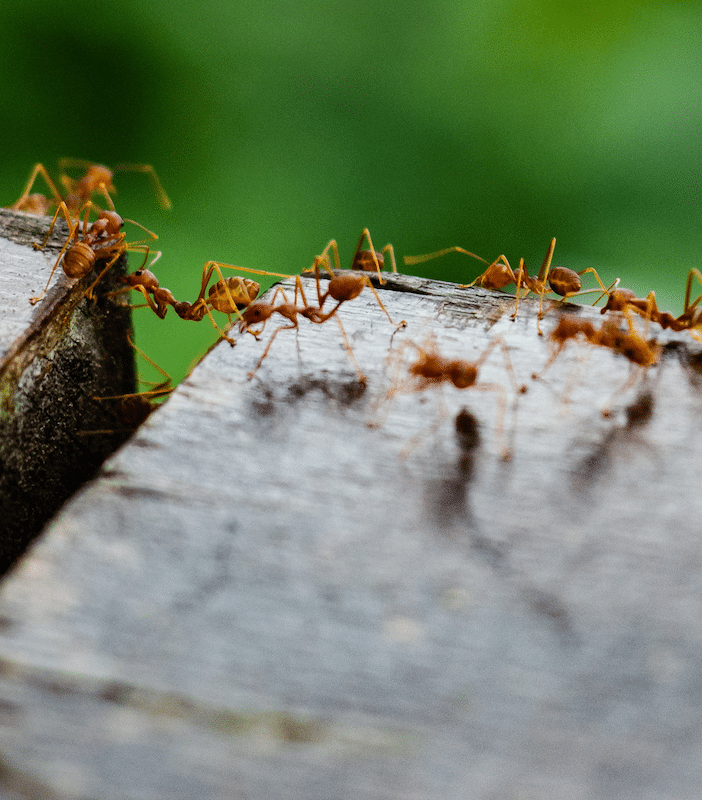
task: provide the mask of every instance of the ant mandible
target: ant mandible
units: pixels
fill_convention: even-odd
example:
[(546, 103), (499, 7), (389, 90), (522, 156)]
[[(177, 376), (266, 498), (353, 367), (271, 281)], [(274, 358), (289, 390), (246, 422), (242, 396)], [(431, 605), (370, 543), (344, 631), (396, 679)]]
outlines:
[[(157, 235), (132, 220), (124, 220), (113, 210), (100, 212), (97, 219), (88, 226), (88, 221), (92, 203), (86, 203), (82, 229), (80, 234), (82, 208), (80, 209), (75, 221), (71, 219), (68, 209), (61, 200), (42, 244), (33, 246), (38, 250), (44, 250), (59, 214), (63, 213), (69, 228), (69, 233), (52, 269), (44, 289), (40, 295), (30, 298), (30, 303), (36, 304), (43, 298), (47, 291), (55, 271), (63, 260), (63, 270), (69, 278), (81, 278), (89, 273), (98, 261), (107, 260), (106, 265), (83, 295), (90, 299), (94, 298), (94, 287), (124, 252), (129, 251), (145, 252), (144, 264), (149, 254), (149, 248), (144, 241), (129, 243), (125, 243), (126, 235), (121, 230), (126, 221), (141, 228), (153, 238), (158, 239)], [(154, 261), (160, 256), (159, 252)]]

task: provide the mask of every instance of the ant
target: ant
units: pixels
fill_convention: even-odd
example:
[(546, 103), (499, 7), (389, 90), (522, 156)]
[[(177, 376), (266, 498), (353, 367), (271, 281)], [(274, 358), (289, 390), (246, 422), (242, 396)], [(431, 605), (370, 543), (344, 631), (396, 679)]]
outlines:
[[(276, 312), (290, 321), (290, 325), (280, 326), (274, 333), (257, 365), (248, 377), (251, 379), (267, 355), (273, 340), (280, 330), (298, 328), (297, 315), (302, 315), (314, 324), (323, 324), (334, 316), (343, 337), (346, 350), (359, 376), (359, 381), (365, 385), (366, 378), (356, 360), (341, 321), (337, 315), (339, 308), (345, 303), (357, 298), (366, 286), (371, 289), (380, 307), (392, 325), (398, 329), (406, 327), (406, 322), (394, 323), (372, 283), (368, 275), (346, 274), (338, 275), (333, 272), (328, 260), (328, 251), (333, 249), (338, 263), (338, 251), (333, 239), (320, 256), (315, 257), (313, 268), (318, 302), (317, 306), (309, 306), (299, 275), (295, 280), (295, 296), (292, 304), (281, 287), (275, 291), (273, 301), (279, 292), (283, 297), (283, 302), (276, 306), (272, 303), (256, 303), (245, 309), (241, 315), (242, 319), (240, 325), (241, 329), (257, 322), (265, 322)], [(321, 263), (330, 277), (326, 292), (322, 292), (319, 268)], [(376, 251), (360, 251), (359, 249), (364, 237), (369, 236), (366, 228), (357, 247), (354, 264), (358, 253), (372, 252), (371, 260), (379, 255)], [(331, 297), (337, 304), (328, 312), (323, 311), (326, 300)], [(302, 301), (302, 306), (297, 306), (298, 294)]]
[(114, 295), (132, 290), (139, 291), (144, 297), (148, 305), (160, 319), (164, 319), (169, 306), (175, 307), (178, 302), (169, 289), (160, 286), (157, 277), (150, 269), (142, 267), (135, 272), (118, 278), (119, 282), (128, 285), (110, 294)]
[[(290, 277), (289, 275), (224, 264), (216, 261), (207, 261), (203, 267), (201, 287), (198, 297), (193, 303), (181, 302), (172, 304), (176, 312), (183, 320), (201, 321), (206, 313), (221, 336), (233, 346), (237, 343), (231, 338), (217, 324), (210, 309), (216, 310), (227, 315), (231, 326), (232, 322), (232, 315), (236, 315), (245, 329), (252, 333), (257, 338), (256, 334), (249, 327), (242, 312), (249, 308), (258, 295), (261, 285), (257, 282), (240, 276), (225, 278), (220, 268), (240, 270), (249, 273), (284, 278)], [(220, 279), (206, 290), (210, 280), (215, 270)]]
[[(652, 341), (648, 341), (633, 330), (622, 331), (614, 321), (606, 319), (598, 330), (590, 321), (566, 314), (560, 316), (558, 323), (548, 336), (553, 346), (553, 352), (540, 372), (531, 374), (533, 379), (540, 379), (560, 355), (567, 342), (581, 336), (593, 345), (607, 347), (624, 356), (635, 366), (640, 367), (644, 370), (656, 364), (661, 351), (661, 346)], [(615, 396), (629, 388), (637, 377), (635, 371), (624, 385), (616, 392)], [(602, 416), (610, 416), (608, 405), (602, 411)]]
[[(280, 331), (290, 329), (299, 329), (298, 314), (315, 324), (322, 324), (335, 313), (321, 314), (322, 299), (318, 307), (310, 306), (305, 295), (300, 276), (296, 276), (294, 298), (292, 304), (283, 287), (277, 286), (269, 303), (259, 302), (250, 305), (241, 312), (240, 331), (247, 330), (257, 338), (262, 332), (268, 320), (276, 313), (288, 320), (289, 324), (280, 326), (276, 328), (258, 362), (252, 371), (248, 373), (247, 378), (251, 380), (264, 361), (276, 337)], [(366, 379), (355, 357), (340, 319), (336, 315), (336, 320), (339, 326), (347, 352), (359, 376), (359, 381), (362, 385), (366, 385)], [(262, 327), (254, 332), (250, 326), (262, 322)], [(280, 295), (284, 299), (276, 306), (275, 300)], [(298, 295), (301, 299), (302, 305), (298, 305)], [(319, 283), (317, 279), (318, 293), (319, 295)]]
[[(358, 275), (348, 274), (336, 275), (331, 269), (325, 254), (316, 257), (312, 268), (315, 277), (318, 302), (314, 322), (323, 323), (336, 314), (342, 304), (358, 297), (366, 286), (371, 289), (378, 304), (387, 317), (391, 324), (399, 328), (406, 328), (406, 322), (402, 321), (396, 325), (392, 320), (370, 279), (367, 275)], [(327, 290), (323, 295), (321, 291), (319, 265), (324, 262), (324, 267), (330, 278)], [(330, 312), (323, 313), (322, 309), (328, 297), (338, 302)], [(376, 255), (375, 251), (371, 251)]]
[[(375, 250), (368, 228), (364, 228), (357, 244), (350, 269), (377, 273), (379, 283), (383, 286), (386, 282), (381, 273), (385, 266), (385, 253), (389, 257), (393, 273), (397, 273), (396, 261), (393, 246), (388, 244), (379, 251)], [(331, 263), (329, 259), (329, 252), (333, 255), (335, 269), (340, 270), (340, 258), (336, 239), (331, 239), (320, 255), (315, 258), (315, 266), (303, 272), (313, 272), (317, 263), (325, 262), (331, 271)], [(361, 249), (365, 238), (370, 249)]]
[[(423, 346), (408, 340), (403, 346), (414, 348), (418, 354), (417, 360), (408, 366), (409, 381), (403, 381), (391, 388), (386, 397), (388, 401), (401, 391), (420, 392), (430, 387), (450, 383), (457, 389), (471, 388), (486, 391), (496, 392), (498, 396), (498, 408), (496, 424), (502, 444), (502, 458), (506, 461), (511, 460), (511, 451), (504, 445), (504, 420), (506, 408), (506, 398), (505, 389), (501, 384), (491, 383), (477, 383), (480, 369), (496, 345), (502, 349), (504, 362), (515, 390), (519, 393), (524, 393), (528, 390), (526, 386), (517, 387), (516, 380), (504, 338), (499, 334), (494, 336), (475, 362), (464, 359), (450, 359), (440, 354), (432, 337)], [(405, 457), (425, 433), (415, 436), (401, 452), (401, 457)], [(444, 409), (432, 429), (436, 430), (446, 414)], [(380, 423), (372, 423), (368, 427), (378, 427)]]
[(106, 430), (80, 431), (81, 435), (94, 434), (108, 434), (134, 430), (140, 426), (161, 403), (173, 391), (175, 387), (171, 385), (171, 379), (169, 375), (133, 342), (132, 338), (128, 334), (127, 338), (130, 345), (141, 357), (161, 374), (163, 380), (154, 384), (152, 389), (142, 392), (137, 392), (114, 396), (92, 397), (93, 401), (120, 401), (116, 406), (116, 414), (124, 428), (117, 430)]
[[(42, 245), (34, 245), (35, 250), (44, 250), (59, 214), (63, 213), (69, 228), (69, 233), (52, 269), (44, 289), (40, 295), (30, 298), (30, 303), (34, 305), (42, 299), (48, 290), (52, 278), (63, 258), (63, 270), (69, 278), (81, 278), (88, 274), (98, 261), (107, 260), (106, 265), (84, 295), (90, 299), (94, 298), (94, 287), (125, 251), (145, 252), (145, 261), (149, 254), (149, 247), (143, 242), (125, 243), (125, 234), (121, 230), (125, 222), (131, 222), (141, 228), (153, 238), (157, 240), (158, 236), (132, 220), (124, 220), (113, 210), (100, 212), (97, 219), (88, 226), (89, 215), (92, 205), (90, 201), (85, 204), (85, 212), (80, 235), (82, 207), (74, 222), (71, 218), (67, 207), (62, 200), (55, 213)], [(153, 262), (160, 256), (159, 252)]]
[[(98, 192), (104, 197), (113, 209), (110, 193), (117, 192), (112, 182), (114, 171), (140, 171), (148, 174), (160, 205), (166, 209), (171, 209), (171, 203), (164, 190), (153, 167), (145, 164), (124, 164), (111, 169), (103, 165), (95, 164), (85, 160), (63, 158), (59, 160), (60, 180), (65, 190), (65, 196), (62, 195), (42, 163), (35, 164), (22, 195), (10, 208), (16, 210), (45, 215), (49, 213), (50, 207), (64, 202), (69, 212), (77, 213)], [(41, 175), (51, 192), (51, 199), (40, 193), (30, 193), (37, 179)], [(79, 167), (85, 170), (85, 174), (79, 179), (71, 179), (64, 170), (72, 167)]]
[(592, 272), (604, 293), (608, 292), (594, 268), (587, 268), (577, 272), (569, 268), (560, 266), (551, 268), (551, 264), (556, 242), (555, 236), (551, 241), (537, 277), (530, 276), (526, 270), (524, 259), (520, 258), (519, 267), (516, 274), (504, 254), (500, 255), (492, 263), (460, 247), (453, 247), (425, 255), (405, 257), (405, 264), (415, 264), (441, 256), (451, 252), (460, 252), (488, 264), (487, 269), (469, 284), (461, 284), (458, 288), (465, 288), (476, 285), (489, 289), (502, 289), (514, 283), (516, 289), (516, 300), (511, 319), (516, 319), (520, 297), (519, 291), (523, 286), (527, 290), (521, 299), (531, 292), (540, 296), (537, 324), (538, 335), (543, 335), (539, 324), (544, 315), (543, 310), (543, 301), (545, 294), (551, 291), (560, 296), (562, 302), (573, 296), (595, 292), (598, 289), (582, 290), (581, 275)]
[(646, 298), (638, 298), (632, 290), (624, 288), (618, 288), (608, 293), (608, 299), (606, 304), (601, 310), (602, 315), (607, 311), (618, 311), (624, 314), (631, 330), (633, 330), (633, 322), (630, 311), (634, 311), (648, 321), (656, 322), (664, 329), (669, 328), (675, 331), (689, 330), (693, 337), (700, 340), (700, 335), (695, 329), (702, 327), (702, 308), (698, 307), (702, 299), (702, 293), (694, 301), (690, 301), (693, 278), (702, 284), (702, 273), (694, 268), (689, 271), (687, 278), (683, 312), (678, 317), (674, 317), (670, 312), (661, 312), (658, 308), (654, 291), (649, 292)]

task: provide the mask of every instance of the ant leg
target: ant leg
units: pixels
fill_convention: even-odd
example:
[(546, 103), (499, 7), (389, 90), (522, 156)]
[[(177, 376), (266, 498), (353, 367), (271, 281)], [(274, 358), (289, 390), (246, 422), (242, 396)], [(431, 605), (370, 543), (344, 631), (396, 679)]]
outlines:
[(55, 213), (42, 245), (33, 245), (35, 250), (42, 250), (45, 248), (52, 231), (55, 226), (59, 213), (63, 212), (69, 226), (69, 234), (53, 266), (46, 284), (40, 295), (33, 297), (29, 299), (30, 304), (34, 305), (40, 301), (46, 293), (53, 277), (66, 251), (68, 250), (71, 240), (75, 238), (80, 221), (75, 221), (71, 220), (66, 205), (61, 201)]
[(693, 303), (690, 303), (691, 290), (693, 277), (702, 285), (702, 274), (698, 269), (694, 268), (689, 271), (687, 278), (684, 308), (684, 313), (694, 309), (699, 304), (702, 299), (702, 294), (697, 297)]
[(365, 387), (367, 380), (353, 352), (343, 325), (337, 314), (335, 318), (341, 333), (347, 353), (358, 375), (360, 383)]
[[(221, 262), (209, 261), (204, 265), (200, 292), (196, 301), (204, 300), (205, 292), (213, 271), (216, 271), (220, 279), (223, 292), (227, 299), (231, 313), (236, 315), (241, 323), (245, 323), (239, 309), (240, 305), (246, 306), (251, 302), (247, 291), (242, 291), (242, 299), (236, 300), (220, 268), (225, 268), (255, 274), (286, 278), (291, 276), (282, 274), (225, 264)], [(241, 277), (237, 276), (239, 285), (243, 290), (245, 286)], [(214, 320), (208, 308), (207, 312), (212, 320)], [(233, 341), (225, 336), (230, 343)], [(249, 331), (254, 335), (254, 331)]]
[(537, 330), (539, 335), (543, 335), (538, 324), (544, 315), (542, 309), (544, 296), (547, 290), (546, 287), (554, 250), (556, 243), (556, 237), (552, 239), (537, 277), (540, 287), (540, 298), (538, 315), (537, 320)]
[(405, 328), (407, 324), (406, 325), (406, 321), (403, 320), (398, 323), (394, 323), (389, 314), (389, 313), (382, 302), (379, 295), (377, 291), (368, 278), (366, 276), (366, 284), (371, 290), (374, 295), (376, 300), (380, 307), (387, 317), (391, 325), (395, 325), (399, 328)]
[[(528, 275), (525, 270), (524, 259), (520, 258), (519, 268), (518, 270), (517, 279), (515, 282), (516, 289), (515, 296), (515, 307), (514, 311), (510, 317), (513, 321), (517, 317), (519, 301), (520, 297), (519, 292), (522, 287), (522, 282), (525, 275), (528, 280)], [(540, 336), (542, 334), (539, 324), (539, 319), (537, 316), (537, 330)], [(524, 296), (525, 298), (529, 291), (528, 285), (527, 287), (527, 291)]]
[(142, 172), (148, 175), (158, 202), (161, 207), (167, 210), (172, 209), (172, 204), (164, 190), (153, 166), (144, 164), (122, 164), (114, 167), (113, 172), (131, 171)]
[(614, 393), (601, 411), (601, 415), (606, 418), (613, 416), (610, 407), (614, 399), (627, 390), (632, 387), (643, 374), (646, 371), (647, 367), (631, 364), (631, 374), (625, 383), (618, 389)]
[(251, 380), (262, 364), (266, 357), (275, 338), (280, 331), (288, 329), (294, 329), (298, 327), (297, 321), (293, 324), (280, 326), (275, 330), (266, 346), (263, 353), (255, 367), (252, 371), (247, 374), (247, 380)]
[(44, 167), (41, 163), (36, 163), (31, 173), (25, 188), (20, 197), (10, 208), (13, 210), (21, 210), (21, 206), (27, 199), (33, 186), (39, 175), (41, 175), (52, 193), (54, 202), (58, 205), (62, 202), (62, 198), (55, 184)]
[(326, 246), (318, 258), (328, 264), (331, 269), (332, 266), (330, 261), (327, 254), (331, 251), (333, 253), (334, 263), (334, 268), (338, 270), (341, 268), (338, 247), (336, 240), (332, 239)]
[[(382, 286), (386, 282), (381, 273), (381, 269), (371, 237), (370, 233), (368, 228), (364, 228), (356, 248), (352, 262), (352, 268), (355, 263), (358, 256), (361, 251), (361, 248), (364, 238), (367, 239), (369, 247), (369, 251), (377, 273), (379, 282)], [(394, 252), (391, 245), (389, 245), (392, 255), (393, 264), (395, 267), (394, 256)]]
[[(108, 261), (106, 265), (92, 284), (88, 287), (83, 296), (89, 300), (95, 300), (94, 288), (125, 251), (125, 248), (122, 241), (117, 241), (111, 249), (115, 250), (114, 254)], [(123, 233), (119, 235), (123, 238)]]
[[(142, 293), (146, 301), (146, 305), (151, 308), (154, 313), (161, 319), (165, 318), (168, 306), (164, 306), (161, 311), (143, 285), (136, 284), (138, 285), (124, 287), (109, 293), (112, 296), (127, 292), (134, 290)], [(145, 307), (147, 306), (135, 306), (130, 304), (131, 308)]]
[(389, 256), (391, 262), (392, 268), (393, 273), (397, 274), (396, 260), (393, 245), (389, 244), (382, 248), (380, 252)]
[[(409, 266), (418, 264), (441, 257), (452, 252), (459, 252), (481, 261), (487, 264), (489, 263), (483, 258), (458, 246), (447, 248), (427, 254), (416, 256), (406, 256), (403, 258), (404, 264)], [(504, 256), (500, 256), (499, 258), (504, 258)]]
[(41, 245), (33, 244), (33, 250), (44, 250), (56, 223), (56, 221), (60, 213), (63, 213), (69, 228), (69, 233), (64, 246), (64, 250), (68, 248), (68, 244), (75, 235), (80, 224), (79, 219), (75, 222), (70, 216), (67, 206), (63, 201), (60, 201), (49, 228)]

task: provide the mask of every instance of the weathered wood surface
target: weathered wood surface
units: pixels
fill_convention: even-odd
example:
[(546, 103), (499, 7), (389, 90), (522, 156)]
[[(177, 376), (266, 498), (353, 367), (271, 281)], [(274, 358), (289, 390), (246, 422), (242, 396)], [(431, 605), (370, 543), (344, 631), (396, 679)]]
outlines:
[[(124, 433), (108, 435), (78, 434), (82, 431), (119, 428), (110, 405), (92, 401), (91, 396), (110, 396), (134, 390), (134, 356), (125, 336), (130, 326), (129, 308), (103, 294), (96, 304), (83, 300), (84, 290), (95, 277), (91, 274), (82, 280), (68, 279), (60, 268), (44, 301), (33, 307), (28, 300), (41, 292), (68, 233), (67, 225), (60, 219), (44, 252), (34, 251), (32, 243), (42, 243), (52, 218), (0, 209), (0, 298), (3, 310), (0, 316), (0, 574), (6, 570), (67, 498), (92, 476), (105, 457), (126, 438)], [(124, 269), (124, 264), (117, 264), (112, 276), (107, 276), (101, 290), (105, 293), (116, 286), (115, 279)]]
[[(104, 467), (100, 477), (66, 507), (4, 586), (0, 596), (3, 729), (0, 740), (8, 786), (40, 786), (61, 798), (390, 798), (689, 799), (702, 785), (702, 548), (700, 544), (702, 444), (697, 346), (687, 337), (671, 336), (658, 364), (634, 388), (613, 398), (630, 373), (627, 360), (605, 349), (573, 343), (539, 383), (529, 377), (547, 361), (548, 342), (536, 335), (533, 305), (510, 322), (511, 301), (496, 293), (400, 276), (381, 295), (393, 318), (409, 323), (393, 340), (393, 352), (432, 333), (444, 355), (476, 357), (496, 333), (505, 336), (518, 381), (530, 384), (505, 422), (514, 458), (503, 462), (495, 430), (496, 394), (472, 389), (399, 393), (385, 410), (374, 411), (398, 363), (387, 352), (393, 330), (368, 291), (342, 309), (342, 319), (369, 384), (362, 392), (334, 322), (281, 333), (253, 381), (246, 380), (270, 334), (216, 346), (170, 399)], [(465, 405), (480, 420), (480, 444), (462, 451), (453, 435), (452, 418)], [(509, 385), (498, 347), (481, 370), (480, 381)], [(436, 422), (443, 394), (447, 421), (418, 440), (405, 459), (398, 455), (412, 438)], [(646, 391), (652, 403), (625, 412)], [(604, 420), (599, 410), (611, 400), (614, 415)], [(378, 430), (366, 424), (386, 415)]]

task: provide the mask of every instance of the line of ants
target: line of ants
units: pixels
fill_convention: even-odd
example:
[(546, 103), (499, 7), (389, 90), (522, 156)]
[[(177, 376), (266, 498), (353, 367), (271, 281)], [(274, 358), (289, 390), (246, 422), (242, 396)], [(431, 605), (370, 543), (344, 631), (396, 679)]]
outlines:
[[(201, 321), (207, 316), (221, 337), (234, 346), (235, 340), (229, 335), (233, 325), (259, 339), (268, 321), (277, 314), (284, 323), (275, 328), (254, 368), (248, 374), (249, 381), (258, 372), (280, 332), (298, 328), (300, 317), (317, 326), (335, 318), (346, 350), (361, 383), (367, 383), (337, 311), (368, 288), (396, 333), (407, 325), (404, 321), (394, 322), (367, 273), (374, 272), (381, 287), (386, 281), (382, 273), (388, 261), (393, 274), (398, 272), (392, 244), (375, 251), (368, 228), (363, 230), (352, 258), (351, 271), (341, 270), (337, 241), (331, 240), (309, 269), (302, 272), (315, 279), (316, 302), (308, 301), (300, 275), (295, 276), (292, 300), (281, 285), (275, 288), (268, 301), (257, 300), (261, 284), (243, 276), (224, 277), (223, 269), (281, 278), (292, 276), (209, 261), (203, 266), (199, 293), (192, 302), (177, 300), (151, 269), (162, 253), (150, 250), (156, 234), (116, 213), (112, 196), (114, 171), (131, 169), (145, 173), (151, 178), (159, 203), (167, 209), (171, 205), (153, 168), (148, 165), (125, 165), (112, 171), (105, 166), (63, 159), (60, 181), (66, 191), (62, 194), (41, 163), (36, 165), (22, 195), (11, 208), (36, 213), (47, 213), (52, 206), (57, 207), (45, 239), (36, 249), (44, 249), (58, 218), (62, 215), (70, 230), (42, 293), (29, 301), (37, 304), (45, 295), (59, 264), (70, 278), (83, 278), (101, 262), (99, 275), (85, 291), (86, 298), (94, 298), (96, 285), (124, 252), (143, 253), (141, 268), (119, 279), (125, 286), (111, 294), (138, 291), (148, 307), (162, 320), (170, 306), (182, 320)], [(463, 288), (475, 285), (490, 289), (516, 288), (512, 319), (517, 317), (520, 302), (529, 293), (539, 296), (537, 330), (540, 335), (546, 295), (553, 291), (563, 302), (586, 293), (600, 293), (594, 304), (606, 295), (607, 300), (600, 312), (621, 312), (628, 326), (622, 331), (618, 323), (608, 318), (598, 330), (591, 322), (563, 314), (549, 336), (551, 353), (543, 369), (531, 377), (540, 379), (560, 355), (567, 342), (580, 337), (592, 345), (607, 347), (645, 370), (656, 362), (661, 349), (636, 332), (633, 315), (676, 331), (687, 331), (702, 341), (702, 294), (691, 300), (693, 280), (702, 284), (702, 273), (693, 268), (688, 274), (683, 312), (678, 317), (658, 309), (654, 291), (642, 299), (616, 282), (606, 287), (594, 267), (577, 271), (552, 264), (556, 238), (550, 243), (538, 274), (530, 276), (522, 257), (515, 272), (504, 254), (490, 262), (458, 246), (424, 255), (404, 257), (405, 265), (416, 264), (457, 251), (488, 264), (486, 270)], [(418, 353), (417, 361), (409, 367), (408, 376), (389, 390), (386, 400), (403, 390), (418, 391), (442, 383), (451, 383), (457, 388), (487, 388), (498, 393), (498, 406), (505, 402), (495, 384), (477, 384), (478, 370), (496, 342), (500, 344), (508, 363), (504, 341), (493, 341), (475, 362), (444, 358), (433, 345), (406, 344)], [(151, 239), (128, 242), (122, 229), (126, 221), (141, 227)], [(30, 192), (40, 175), (49, 187), (50, 197)], [(582, 290), (583, 275), (592, 274), (600, 288)], [(78, 166), (86, 168), (81, 179), (70, 178), (64, 170)], [(226, 314), (230, 325), (224, 330), (217, 322), (212, 311)], [(96, 196), (109, 207), (103, 210), (93, 202)], [(510, 363), (510, 378), (516, 387)], [(321, 281), (329, 280), (324, 290)]]

